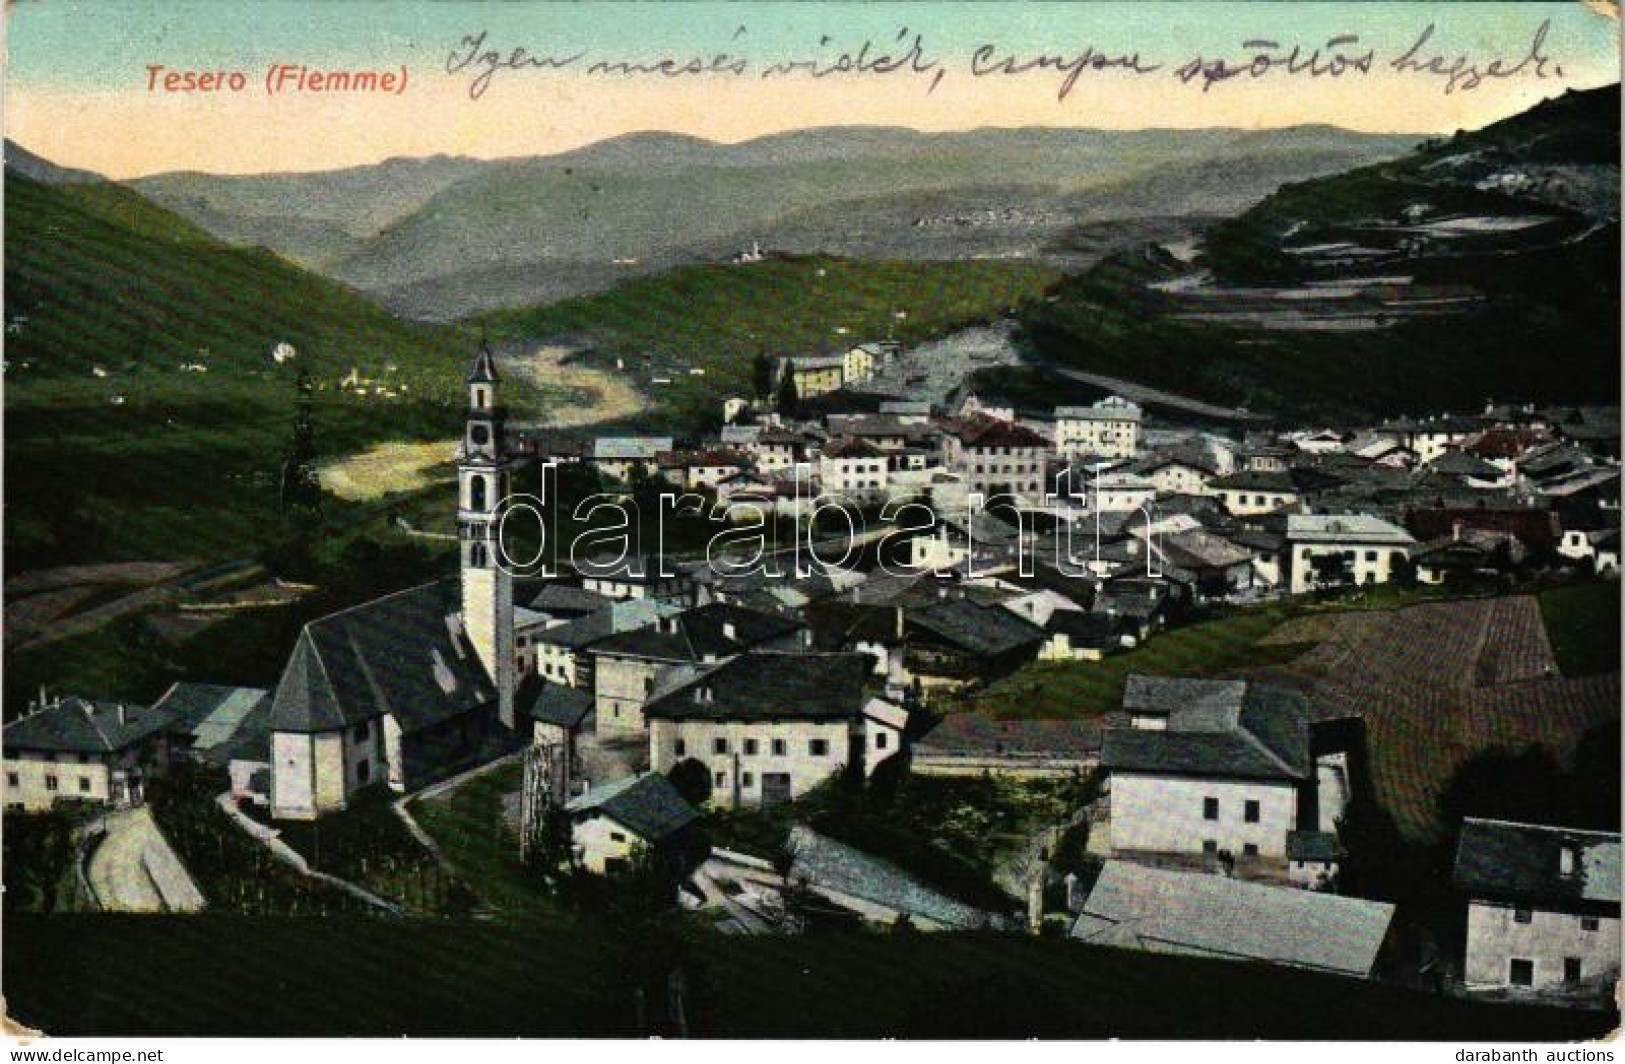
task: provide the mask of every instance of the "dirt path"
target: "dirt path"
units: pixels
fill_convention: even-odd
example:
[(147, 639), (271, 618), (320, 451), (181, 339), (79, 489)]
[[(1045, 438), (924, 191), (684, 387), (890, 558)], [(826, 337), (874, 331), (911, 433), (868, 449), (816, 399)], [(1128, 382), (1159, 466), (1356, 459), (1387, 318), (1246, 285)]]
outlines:
[(204, 908), (203, 897), (154, 821), (149, 810), (145, 806), (113, 812), (106, 819), (107, 833), (91, 858), (87, 876), (103, 910), (133, 912), (189, 912)]

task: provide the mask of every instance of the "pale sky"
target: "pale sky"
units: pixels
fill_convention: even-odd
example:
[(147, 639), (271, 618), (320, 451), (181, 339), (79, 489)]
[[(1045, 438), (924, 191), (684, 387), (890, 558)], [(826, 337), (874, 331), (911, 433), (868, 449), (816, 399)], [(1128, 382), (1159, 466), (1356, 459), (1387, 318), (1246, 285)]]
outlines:
[[(234, 173), (324, 169), (439, 153), (492, 157), (553, 153), (633, 130), (669, 130), (730, 142), (779, 131), (826, 125), (900, 125), (929, 131), (1028, 125), (1109, 128), (1229, 126), (1263, 128), (1315, 122), (1368, 131), (1443, 132), (1482, 125), (1566, 90), (1618, 80), (1618, 22), (1582, 3), (1237, 3), (727, 4), (516, 4), (329, 2), (90, 3), (85, 0), (22, 0), (9, 11), (6, 134), (51, 161), (121, 178), (179, 169)], [(1300, 58), (1373, 55), (1370, 73), (1312, 77), (1275, 68), (1263, 77), (1240, 76), (1204, 87), (1175, 75), (1190, 61), (1244, 63), (1260, 52), (1283, 58), (1296, 44)], [(266, 71), (279, 62), (331, 70), (405, 71), (407, 87), (399, 94), (266, 93)], [(972, 58), (985, 45), (999, 58), (1075, 57), (1086, 49), (1114, 57), (1138, 54), (1143, 75), (1116, 69), (1084, 71), (1065, 99), (1057, 99), (1065, 73), (1052, 69), (973, 77)], [(458, 74), (446, 70), (465, 37), (483, 32), (486, 49), (579, 59), (561, 69), (502, 70), (479, 99), (469, 97), (476, 62)], [(763, 75), (775, 64), (807, 58), (825, 64), (870, 40), (870, 55), (910, 47), (918, 35), (922, 72)], [(202, 93), (151, 91), (153, 64), (172, 70), (241, 72), (243, 90)], [(721, 51), (743, 66), (741, 74), (593, 73), (591, 63), (709, 60)], [(1528, 57), (1544, 23), (1540, 63), (1475, 86), (1416, 69), (1422, 63), (1513, 66)], [(1433, 31), (1407, 72), (1392, 66), (1432, 25)], [(1358, 37), (1329, 50), (1328, 38)], [(1277, 47), (1243, 48), (1256, 39)]]

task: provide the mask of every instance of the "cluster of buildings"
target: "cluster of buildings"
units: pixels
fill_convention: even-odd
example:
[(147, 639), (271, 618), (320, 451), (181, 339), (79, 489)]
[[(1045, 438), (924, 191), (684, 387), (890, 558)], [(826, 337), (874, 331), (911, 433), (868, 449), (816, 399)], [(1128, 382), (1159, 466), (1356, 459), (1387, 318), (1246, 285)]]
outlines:
[[(930, 712), (943, 694), (993, 680), (1035, 660), (1096, 660), (1138, 644), (1195, 609), (1334, 587), (1479, 577), (1558, 563), (1618, 573), (1618, 411), (1491, 407), (1476, 416), (1240, 438), (1155, 427), (1136, 404), (1114, 397), (1038, 419), (971, 399), (950, 413), (900, 399), (806, 423), (769, 418), (681, 448), (673, 438), (606, 438), (550, 458), (588, 463), (616, 482), (650, 476), (786, 514), (823, 493), (923, 500), (934, 517), (913, 529), (904, 569), (825, 569), (735, 577), (658, 556), (582, 565), (547, 579), (518, 579), (499, 566), (495, 538), (514, 469), (492, 356), (483, 349), (468, 376), (469, 409), (458, 474), (459, 575), (362, 604), (307, 624), (273, 690), (178, 684), (151, 707), (46, 699), (5, 729), (6, 807), (39, 809), (65, 797), (126, 804), (174, 758), (192, 757), (228, 768), (233, 794), (281, 819), (314, 819), (345, 809), (359, 791), (382, 785), (402, 794), (526, 747), (548, 748), (582, 865), (596, 871), (682, 844), (700, 816), (671, 780), (700, 779), (715, 807), (791, 802), (838, 773), (866, 774), (905, 754), (915, 772), (1104, 776), (1106, 866), (1093, 886), (1069, 899), (1079, 940), (1263, 960), (1362, 976), (1379, 970), (1393, 915), (1391, 905), (1336, 895), (1336, 821), (1349, 799), (1349, 720), (1329, 719), (1295, 692), (1240, 681), (1131, 678), (1120, 709), (1103, 720), (1012, 722)], [(1456, 880), (1472, 899), (1466, 967), (1468, 985), (1542, 988), (1599, 979), (1618, 969), (1618, 836), (1472, 821), (1462, 836)], [(837, 389), (873, 370), (849, 353), (838, 366), (786, 365), (798, 375), (829, 371)], [(627, 770), (591, 777), (586, 746), (619, 750)], [(850, 864), (837, 844), (806, 839), (807, 861)], [(967, 505), (973, 495), (1008, 500), (998, 514)]]

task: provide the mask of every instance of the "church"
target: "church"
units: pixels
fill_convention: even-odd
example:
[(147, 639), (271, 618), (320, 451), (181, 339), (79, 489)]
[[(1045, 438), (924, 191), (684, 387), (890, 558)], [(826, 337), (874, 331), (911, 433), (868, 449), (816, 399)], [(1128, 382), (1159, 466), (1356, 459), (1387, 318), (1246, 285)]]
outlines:
[(304, 627), (275, 689), (269, 711), (268, 802), (273, 818), (310, 819), (346, 808), (354, 793), (383, 782), (394, 792), (412, 791), (497, 756), (526, 742), (530, 722), (515, 719), (517, 671), (512, 576), (498, 565), (497, 530), (512, 467), (505, 449), (503, 411), (498, 398), (499, 379), (491, 349), (483, 344), (467, 378), (468, 408), (458, 474), (459, 576), (400, 591), (311, 622)]

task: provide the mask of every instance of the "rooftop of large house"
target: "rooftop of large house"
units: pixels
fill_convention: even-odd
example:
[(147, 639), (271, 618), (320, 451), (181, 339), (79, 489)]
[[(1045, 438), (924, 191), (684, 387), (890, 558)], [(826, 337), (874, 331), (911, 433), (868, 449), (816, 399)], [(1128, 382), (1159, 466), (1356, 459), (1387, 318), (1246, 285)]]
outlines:
[(1102, 765), (1111, 771), (1288, 781), (1302, 780), (1312, 773), (1308, 707), (1299, 695), (1283, 688), (1241, 681), (1168, 679), (1133, 675), (1125, 686), (1124, 708), (1131, 716), (1160, 718), (1166, 722), (1165, 730), (1130, 727), (1108, 728), (1103, 744)]
[(1617, 911), (1621, 898), (1621, 854), (1619, 833), (1591, 831), (1468, 817), (1462, 824), (1454, 867), (1454, 884), (1472, 897), (1527, 903), (1558, 908), (1591, 904), (1612, 905)]
[(1408, 546), (1414, 543), (1413, 537), (1401, 527), (1377, 517), (1362, 514), (1348, 515), (1294, 514), (1287, 517), (1287, 538), (1295, 542), (1320, 543), (1369, 543)]
[(1042, 640), (1042, 629), (1009, 611), (997, 606), (984, 606), (963, 598), (952, 598), (907, 611), (907, 623), (974, 654), (988, 656), (1002, 654)]
[(681, 608), (672, 604), (650, 599), (635, 599), (610, 602), (591, 613), (536, 633), (533, 638), (537, 643), (572, 649), (585, 648), (617, 634), (643, 628), (661, 619), (681, 612)]
[(591, 813), (599, 813), (617, 822), (645, 841), (653, 843), (669, 837), (689, 826), (701, 817), (667, 778), (657, 773), (630, 776), (594, 787), (566, 804), (566, 812), (576, 816)]
[(769, 640), (786, 636), (806, 626), (795, 617), (718, 602), (714, 602), (662, 618), (635, 630), (617, 633), (595, 643), (591, 648), (594, 653), (678, 662), (703, 662), (734, 654)]
[(308, 623), (302, 631), (274, 692), (270, 723), (274, 731), (307, 733), (336, 730), (388, 713), (410, 734), (496, 700), (495, 689), (461, 629), (457, 581), (448, 579), (395, 593)]
[(646, 460), (653, 459), (658, 453), (671, 451), (675, 441), (670, 437), (599, 437), (594, 442), (592, 457), (596, 459), (639, 459)]
[(869, 655), (849, 652), (809, 653), (751, 650), (656, 693), (643, 709), (649, 719), (711, 719), (728, 721), (855, 719), (863, 712), (874, 661)]
[(266, 689), (178, 681), (170, 687), (153, 706), (154, 711), (169, 717), (173, 727), (191, 733), (193, 750), (204, 754), (228, 743), (254, 714), (268, 711), (271, 695)]
[(1260, 961), (1359, 977), (1369, 977), (1387, 936), (1395, 909), (1391, 904), (1285, 887), (1272, 886), (1206, 873), (1178, 871), (1114, 860), (1106, 862), (1073, 928), (1072, 937), (1086, 942), (1162, 952), (1186, 953), (1238, 960)]
[(1071, 419), (1113, 421), (1140, 421), (1144, 412), (1138, 405), (1113, 395), (1089, 406), (1059, 406), (1054, 409), (1054, 420)]
[(1077, 757), (1098, 754), (1104, 729), (1097, 719), (1003, 720), (973, 713), (954, 713), (943, 717), (914, 743), (916, 753), (956, 756), (987, 755), (1046, 757)]
[(991, 448), (1048, 449), (1051, 442), (1033, 430), (1012, 422), (978, 415), (962, 420), (954, 430), (954, 434), (966, 448), (985, 449)]
[(119, 702), (97, 701), (71, 695), (53, 702), (5, 725), (3, 733), (4, 746), (8, 757), (30, 752), (104, 754), (120, 752), (170, 727), (174, 719), (171, 715), (151, 707)]

